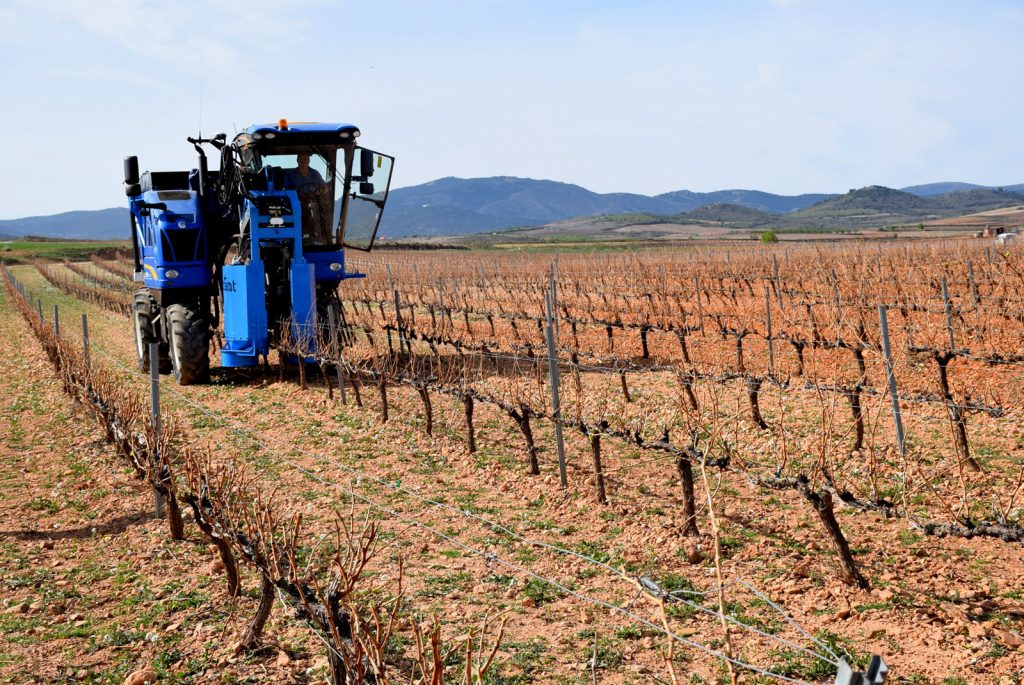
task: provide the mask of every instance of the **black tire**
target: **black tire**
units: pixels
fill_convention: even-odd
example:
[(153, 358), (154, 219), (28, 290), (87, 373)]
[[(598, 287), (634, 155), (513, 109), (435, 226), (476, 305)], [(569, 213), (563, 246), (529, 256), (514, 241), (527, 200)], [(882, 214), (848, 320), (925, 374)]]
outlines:
[(200, 313), (184, 305), (176, 304), (166, 308), (165, 313), (171, 362), (174, 376), (179, 385), (188, 385), (208, 382), (210, 374), (209, 349), (209, 323)]
[(158, 369), (159, 373), (164, 374), (170, 373), (171, 369), (168, 346), (165, 342), (158, 341), (153, 335), (152, 319), (155, 309), (155, 305), (147, 290), (142, 289), (135, 292), (133, 298), (133, 323), (138, 367), (141, 372), (148, 374), (150, 370), (149, 342), (158, 342), (159, 356)]

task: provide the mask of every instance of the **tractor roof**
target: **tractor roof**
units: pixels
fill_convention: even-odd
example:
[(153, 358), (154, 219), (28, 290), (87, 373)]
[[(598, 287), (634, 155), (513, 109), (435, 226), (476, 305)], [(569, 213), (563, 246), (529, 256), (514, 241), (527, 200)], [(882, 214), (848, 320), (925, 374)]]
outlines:
[(268, 141), (273, 140), (275, 144), (287, 145), (292, 144), (342, 144), (354, 141), (360, 134), (359, 129), (355, 125), (344, 123), (290, 122), (283, 119), (276, 124), (253, 124), (236, 136), (235, 142), (245, 145), (258, 141)]

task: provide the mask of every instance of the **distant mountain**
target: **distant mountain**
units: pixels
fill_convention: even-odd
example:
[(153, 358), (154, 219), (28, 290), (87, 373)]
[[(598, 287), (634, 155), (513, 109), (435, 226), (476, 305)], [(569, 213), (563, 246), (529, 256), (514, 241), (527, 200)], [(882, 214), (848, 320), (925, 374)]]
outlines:
[(420, 237), (451, 235), (460, 235), (498, 230), (520, 226), (529, 226), (535, 224), (533, 220), (524, 218), (488, 216), (477, 212), (453, 207), (435, 206), (402, 209), (397, 211), (388, 204), (378, 237), (387, 240), (415, 235)]
[(120, 239), (130, 239), (129, 224), (129, 211), (125, 208), (111, 208), (100, 210), (67, 212), (48, 216), (37, 216), (6, 220), (0, 220), (0, 232), (15, 237), (30, 235), (74, 239), (92, 239), (97, 240)]
[[(907, 223), (1024, 204), (1024, 184), (995, 189), (964, 183), (942, 183), (913, 186), (901, 191), (874, 185), (841, 195), (828, 194), (778, 195), (755, 190), (733, 189), (703, 193), (682, 190), (651, 196), (627, 193), (596, 193), (574, 184), (505, 176), (468, 179), (449, 177), (392, 191), (383, 217), (380, 238), (401, 239), (416, 236), (460, 235), (531, 226), (544, 226), (570, 219), (592, 218), (607, 225), (700, 223), (728, 227), (825, 227), (836, 228)], [(40, 235), (46, 237), (86, 239), (126, 239), (128, 235), (128, 211), (122, 207), (0, 221), (0, 236)]]
[[(448, 177), (420, 185), (396, 189), (391, 193), (382, 223), (382, 235), (391, 238), (430, 235), (449, 235), (523, 226), (538, 226), (578, 217), (629, 214), (649, 214), (661, 217), (688, 212), (709, 204), (731, 204), (771, 213), (790, 212), (834, 196), (826, 194), (784, 196), (750, 190), (727, 190), (704, 193), (683, 190), (653, 196), (625, 193), (595, 193), (577, 185), (551, 181), (502, 176), (498, 177), (467, 179)], [(441, 207), (460, 212), (438, 212)]]
[(729, 204), (742, 206), (774, 214), (783, 214), (801, 209), (836, 196), (835, 194), (805, 194), (794, 196), (777, 195), (755, 190), (732, 189), (705, 193), (697, 193), (690, 191), (676, 191), (656, 196), (656, 199), (666, 200), (676, 206), (676, 212), (686, 212), (708, 204)]
[(673, 221), (679, 223), (691, 222), (715, 224), (726, 226), (754, 227), (763, 224), (775, 224), (781, 219), (778, 215), (752, 208), (735, 204), (721, 203), (715, 203), (701, 206), (689, 212), (673, 216)]
[(1009, 192), (984, 189), (963, 190), (929, 197), (925, 197), (881, 186), (868, 186), (822, 202), (779, 218), (788, 225), (845, 228), (902, 224), (973, 213), (1011, 206), (1024, 203), (1024, 196)]
[(954, 192), (985, 188), (985, 186), (961, 182), (939, 182), (927, 184), (917, 185), (901, 188), (902, 191), (923, 197), (927, 197)]
[(928, 197), (961, 191), (990, 189), (994, 190), (999, 189), (1011, 192), (1020, 192), (1024, 191), (1024, 184), (1019, 184), (1007, 186), (987, 186), (961, 182), (940, 182), (928, 184), (909, 186), (900, 190), (924, 197)]
[[(958, 214), (982, 212), (993, 209), (1024, 204), (1024, 194), (1017, 192), (1012, 192), (1007, 189), (997, 189), (980, 188), (947, 193), (933, 198), (943, 210)], [(1016, 186), (1023, 190), (1024, 186)]]

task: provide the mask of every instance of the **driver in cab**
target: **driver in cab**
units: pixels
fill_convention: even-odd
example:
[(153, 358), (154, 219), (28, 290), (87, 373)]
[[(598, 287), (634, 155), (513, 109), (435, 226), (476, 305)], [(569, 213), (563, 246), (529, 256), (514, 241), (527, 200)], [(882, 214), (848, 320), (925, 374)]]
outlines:
[(297, 155), (297, 167), (286, 172), (284, 179), (285, 188), (295, 190), (299, 195), (302, 207), (303, 237), (313, 244), (329, 244), (331, 240), (330, 218), (332, 217), (330, 188), (317, 169), (310, 167), (310, 153), (302, 152)]
[(319, 171), (310, 167), (310, 155), (304, 152), (297, 155), (297, 168), (288, 170), (285, 175), (284, 184), (286, 188), (295, 190), (302, 194), (312, 194), (325, 186), (325, 182)]

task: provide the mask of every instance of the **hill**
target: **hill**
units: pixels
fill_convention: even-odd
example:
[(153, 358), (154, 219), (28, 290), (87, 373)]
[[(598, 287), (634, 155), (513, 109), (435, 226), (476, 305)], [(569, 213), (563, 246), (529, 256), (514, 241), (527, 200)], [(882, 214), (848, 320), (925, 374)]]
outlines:
[(772, 229), (780, 231), (829, 231), (912, 224), (1024, 205), (1024, 195), (983, 188), (954, 192), (932, 197), (923, 197), (902, 191), (880, 186), (869, 186), (838, 196), (833, 196), (804, 209), (780, 215), (738, 205), (721, 203), (706, 205), (684, 213), (665, 215), (646, 213), (628, 213), (581, 218), (549, 224), (535, 231), (516, 232), (523, 238), (537, 237), (580, 236), (615, 233), (620, 234), (669, 236), (708, 235), (695, 228), (735, 229)]
[[(1011, 191), (1024, 191), (1024, 184), (996, 189), (962, 183), (938, 183), (898, 190), (873, 185), (841, 195), (822, 194), (780, 195), (753, 190), (731, 189), (704, 193), (682, 190), (651, 196), (629, 193), (596, 193), (577, 185), (546, 180), (501, 176), (469, 179), (449, 177), (392, 191), (382, 222), (380, 238), (391, 240), (489, 232), (528, 226), (546, 226), (572, 219), (576, 226), (599, 220), (603, 227), (658, 224), (723, 226), (732, 228), (779, 227), (843, 228), (909, 223), (1024, 204), (1024, 196)], [(38, 236), (71, 239), (124, 239), (128, 237), (128, 214), (124, 207), (0, 220), (0, 237)], [(934, 193), (947, 188), (956, 188), (952, 192)]]
[(930, 197), (924, 197), (910, 193), (880, 186), (868, 186), (822, 202), (784, 217), (785, 223), (797, 226), (817, 226), (835, 228), (862, 227), (911, 223), (990, 210), (1024, 203), (1024, 196), (1003, 190), (977, 189), (963, 190)]
[(924, 197), (929, 197), (963, 191), (974, 190), (1000, 190), (1017, 193), (1024, 192), (1024, 184), (1019, 184), (1003, 186), (987, 186), (961, 182), (940, 182), (928, 184), (909, 186), (900, 190)]
[(901, 188), (902, 191), (923, 197), (927, 197), (954, 192), (986, 188), (986, 186), (961, 182), (939, 182), (927, 184), (917, 185)]
[(68, 212), (46, 216), (37, 216), (6, 220), (0, 220), (0, 233), (15, 237), (30, 235), (56, 238), (106, 240), (130, 239), (129, 222), (129, 214), (127, 208), (111, 208), (101, 210)]
[(864, 188), (852, 190), (843, 195), (826, 200), (785, 216), (786, 222), (796, 226), (847, 227), (903, 223), (919, 219), (940, 217), (939, 208), (934, 200), (909, 193), (881, 186), (869, 186)]
[[(580, 217), (644, 214), (654, 216), (659, 223), (669, 216), (688, 212), (709, 204), (731, 204), (771, 213), (786, 213), (834, 196), (826, 194), (812, 194), (785, 196), (751, 190), (726, 190), (704, 193), (682, 190), (654, 196), (626, 193), (596, 193), (576, 185), (552, 181), (502, 176), (498, 177), (467, 179), (449, 177), (392, 191), (382, 224), (382, 231), (388, 238), (465, 233), (523, 226), (540, 226)], [(460, 210), (450, 214), (435, 211), (440, 207)]]
[(734, 204), (716, 203), (702, 206), (689, 212), (671, 217), (675, 222), (682, 223), (711, 224), (715, 225), (745, 227), (755, 227), (761, 225), (775, 225), (779, 219), (777, 215), (749, 207)]
[(690, 191), (676, 191), (656, 196), (656, 199), (664, 200), (674, 205), (676, 212), (687, 212), (709, 204), (725, 204), (738, 205), (773, 214), (783, 214), (798, 210), (836, 196), (835, 194), (804, 194), (793, 196), (778, 195), (761, 191), (738, 189), (731, 189), (704, 193), (698, 193)]

